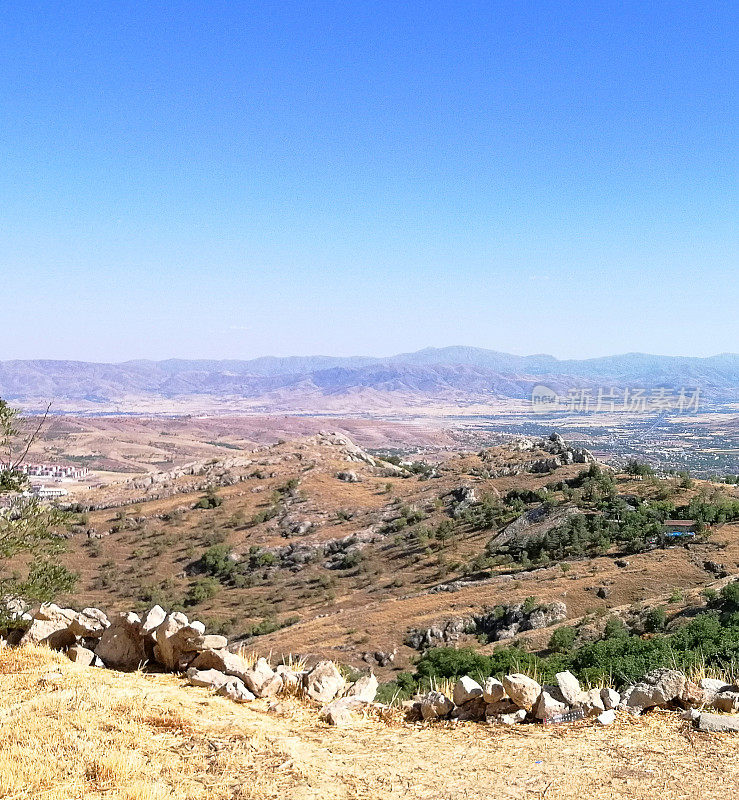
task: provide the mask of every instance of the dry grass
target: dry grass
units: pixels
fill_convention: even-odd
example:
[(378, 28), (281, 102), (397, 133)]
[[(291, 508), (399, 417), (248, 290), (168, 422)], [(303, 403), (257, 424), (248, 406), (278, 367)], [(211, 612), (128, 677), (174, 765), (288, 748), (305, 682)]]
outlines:
[(295, 784), (297, 774), (280, 747), (257, 733), (217, 719), (218, 701), (204, 713), (201, 693), (183, 691), (180, 681), (167, 676), (125, 675), (106, 670), (90, 671), (70, 663), (65, 657), (41, 648), (1, 651), (0, 660), (0, 798), (66, 800), (73, 798), (107, 798), (125, 800), (180, 800), (272, 797)]
[(4, 800), (252, 800), (401, 800), (474, 800), (485, 798), (523, 798), (615, 800), (721, 800), (735, 797), (739, 779), (735, 737), (697, 734), (675, 714), (659, 712), (634, 720), (624, 715), (606, 729), (588, 721), (569, 726), (488, 727), (477, 724), (404, 725), (398, 712), (381, 719), (369, 714), (345, 729), (330, 728), (319, 721), (315, 709), (293, 698), (283, 698), (271, 712), (268, 700), (240, 706), (203, 690), (184, 686), (175, 676), (120, 673), (82, 668), (45, 649), (29, 648), (0, 651), (0, 797)]

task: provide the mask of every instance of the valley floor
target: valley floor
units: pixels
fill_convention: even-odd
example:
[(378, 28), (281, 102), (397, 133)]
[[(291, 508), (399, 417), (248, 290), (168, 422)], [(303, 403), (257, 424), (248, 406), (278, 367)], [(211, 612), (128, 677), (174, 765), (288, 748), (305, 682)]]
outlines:
[(266, 699), (242, 706), (185, 685), (172, 675), (127, 674), (79, 667), (58, 653), (31, 648), (0, 651), (0, 798), (60, 800), (267, 800), (372, 800), (403, 798), (417, 800), (475, 800), (483, 798), (548, 798), (710, 799), (735, 797), (739, 784), (735, 737), (694, 733), (675, 713), (659, 712), (635, 720), (624, 716), (605, 729), (586, 721), (569, 727), (532, 727), (506, 728), (464, 724), (455, 728), (407, 726), (400, 721), (359, 720), (350, 728), (330, 728), (318, 721), (316, 710), (293, 698), (281, 700), (277, 711), (269, 711)]

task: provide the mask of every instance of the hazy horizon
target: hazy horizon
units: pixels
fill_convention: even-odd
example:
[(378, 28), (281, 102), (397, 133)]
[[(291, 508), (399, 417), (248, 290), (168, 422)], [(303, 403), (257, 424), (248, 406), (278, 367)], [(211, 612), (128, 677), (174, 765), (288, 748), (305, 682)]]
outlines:
[(246, 358), (232, 357), (195, 357), (175, 355), (158, 358), (137, 357), (106, 361), (79, 358), (59, 359), (41, 356), (28, 358), (0, 358), (0, 363), (14, 361), (64, 361), (86, 363), (114, 364), (118, 365), (137, 362), (149, 362), (156, 363), (170, 361), (205, 361), (240, 362), (264, 359), (289, 359), (296, 358), (360, 359), (364, 358), (381, 360), (428, 351), (439, 351), (461, 349), (467, 349), (525, 358), (552, 358), (559, 362), (570, 361), (583, 361), (634, 356), (661, 358), (669, 358), (708, 359), (729, 356), (739, 357), (739, 352), (727, 351), (710, 352), (705, 355), (687, 355), (683, 353), (660, 353), (641, 351), (617, 352), (608, 352), (592, 356), (580, 357), (576, 356), (562, 357), (555, 354), (542, 351), (534, 353), (517, 353), (473, 345), (462, 345), (457, 344), (437, 347), (424, 347), (417, 350), (400, 350), (388, 353), (349, 353), (345, 354), (325, 353), (266, 353)]

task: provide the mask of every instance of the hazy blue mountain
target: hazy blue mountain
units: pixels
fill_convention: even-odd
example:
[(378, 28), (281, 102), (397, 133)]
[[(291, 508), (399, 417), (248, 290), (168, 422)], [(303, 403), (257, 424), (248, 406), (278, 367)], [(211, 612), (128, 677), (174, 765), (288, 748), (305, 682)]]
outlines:
[(313, 396), (359, 395), (367, 390), (377, 393), (403, 393), (418, 399), (438, 397), (455, 398), (526, 397), (537, 382), (549, 383), (558, 390), (569, 387), (628, 386), (687, 388), (700, 387), (708, 399), (739, 400), (739, 355), (727, 353), (705, 358), (675, 357), (634, 353), (582, 360), (559, 360), (549, 355), (520, 356), (479, 348), (457, 346), (442, 348), (430, 348), (385, 358), (312, 356), (304, 357), (266, 357), (249, 360), (138, 360), (115, 364), (45, 360), (0, 361), (0, 396), (19, 402), (46, 398), (103, 402), (139, 396), (172, 398), (198, 395), (255, 398), (264, 396), (267, 407), (276, 392), (282, 398), (309, 393)]

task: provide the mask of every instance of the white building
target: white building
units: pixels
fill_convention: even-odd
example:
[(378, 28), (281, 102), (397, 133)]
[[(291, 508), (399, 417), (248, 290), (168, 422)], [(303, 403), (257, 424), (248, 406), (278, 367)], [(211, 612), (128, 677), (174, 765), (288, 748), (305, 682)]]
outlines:
[(31, 487), (31, 491), (33, 494), (41, 499), (57, 499), (68, 495), (68, 491), (61, 487), (48, 487), (44, 485), (35, 485)]

